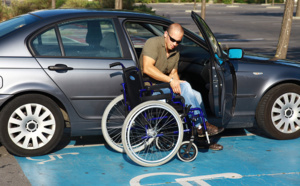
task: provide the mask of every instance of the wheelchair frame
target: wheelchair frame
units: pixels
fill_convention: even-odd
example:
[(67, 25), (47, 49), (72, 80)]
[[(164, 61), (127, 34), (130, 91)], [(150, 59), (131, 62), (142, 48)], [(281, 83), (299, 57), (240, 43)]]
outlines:
[[(195, 134), (197, 134), (195, 127), (195, 120), (201, 118), (203, 122), (203, 125), (208, 143), (210, 142), (206, 128), (205, 121), (201, 108), (189, 108), (192, 106), (185, 106), (183, 97), (173, 94), (169, 84), (165, 83), (156, 85), (144, 86), (144, 82), (140, 70), (135, 66), (126, 68), (119, 62), (110, 64), (110, 68), (117, 66), (122, 66), (123, 74), (123, 80), (122, 87), (123, 94), (115, 98), (107, 107), (104, 112), (102, 120), (102, 133), (107, 143), (115, 150), (119, 152), (125, 152), (132, 161), (142, 166), (159, 166), (169, 161), (177, 154), (178, 158), (186, 163), (192, 161), (197, 157), (198, 149), (194, 142)], [(170, 88), (170, 94), (164, 94), (159, 90), (163, 88)], [(155, 92), (160, 92), (160, 95), (151, 95)], [(201, 114), (195, 114), (194, 111), (199, 111)], [(186, 133), (190, 133), (188, 137), (185, 135)], [(115, 116), (113, 112), (117, 113)], [(185, 142), (184, 140), (189, 137)]]

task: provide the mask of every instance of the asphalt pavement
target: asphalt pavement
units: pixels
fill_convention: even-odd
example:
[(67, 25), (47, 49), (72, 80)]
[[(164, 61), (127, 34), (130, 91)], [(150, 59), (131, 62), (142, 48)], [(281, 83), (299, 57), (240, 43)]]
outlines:
[(14, 156), (10, 155), (7, 151), (2, 145), (0, 142), (0, 185), (3, 186), (15, 186), (19, 185), (26, 186), (30, 185), (30, 183), (26, 176), (24, 175), (23, 171), (20, 166), (16, 160)]

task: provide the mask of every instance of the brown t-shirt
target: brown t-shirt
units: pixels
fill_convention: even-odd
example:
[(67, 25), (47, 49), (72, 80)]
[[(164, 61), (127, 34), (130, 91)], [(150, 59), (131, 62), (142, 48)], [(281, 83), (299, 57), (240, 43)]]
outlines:
[(171, 51), (170, 50), (170, 55), (167, 59), (165, 44), (165, 41), (163, 36), (156, 36), (158, 37), (154, 37), (147, 40), (144, 46), (141, 54), (139, 59), (140, 65), (140, 66), (143, 70), (143, 57), (144, 55), (150, 57), (155, 60), (155, 67), (156, 67), (163, 73), (167, 75), (174, 69), (178, 69), (178, 64), (180, 53), (179, 55), (178, 47)]

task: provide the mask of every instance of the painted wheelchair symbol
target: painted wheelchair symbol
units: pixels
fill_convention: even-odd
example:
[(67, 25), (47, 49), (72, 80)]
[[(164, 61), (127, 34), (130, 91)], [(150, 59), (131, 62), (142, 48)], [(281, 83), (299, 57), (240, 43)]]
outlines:
[(55, 158), (62, 159), (64, 158), (61, 156), (70, 155), (77, 155), (80, 153), (75, 152), (74, 153), (70, 153), (58, 154), (54, 154), (48, 155), (50, 159), (49, 160), (41, 159), (34, 159), (30, 157), (25, 158), (32, 161), (37, 161), (39, 165), (40, 164), (44, 164), (48, 162), (54, 161), (58, 160)]
[[(193, 185), (189, 182), (193, 182), (201, 186), (209, 186), (211, 185), (204, 181), (205, 180), (210, 180), (222, 178), (229, 179), (239, 179), (243, 177), (242, 175), (235, 173), (223, 173), (219, 174), (207, 175), (191, 177), (181, 178), (175, 179), (176, 183), (178, 183), (183, 186), (191, 186)], [(148, 177), (165, 175), (167, 176), (171, 175), (182, 176), (189, 176), (189, 174), (176, 173), (168, 172), (163, 172), (159, 173), (151, 173), (138, 176), (130, 180), (130, 186), (141, 186), (140, 181), (141, 183), (141, 180)]]

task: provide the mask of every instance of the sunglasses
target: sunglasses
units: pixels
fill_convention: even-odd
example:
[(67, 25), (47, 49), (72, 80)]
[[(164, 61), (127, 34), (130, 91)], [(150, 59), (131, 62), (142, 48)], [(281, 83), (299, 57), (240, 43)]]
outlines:
[(175, 43), (180, 44), (182, 40), (178, 41), (171, 37), (168, 32), (167, 32), (171, 42), (177, 42)]

